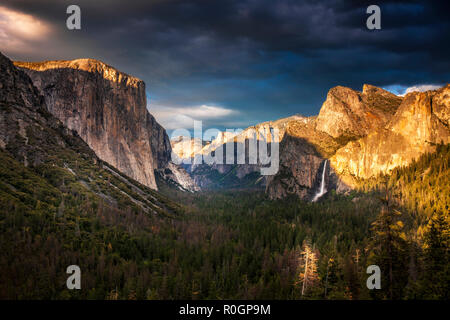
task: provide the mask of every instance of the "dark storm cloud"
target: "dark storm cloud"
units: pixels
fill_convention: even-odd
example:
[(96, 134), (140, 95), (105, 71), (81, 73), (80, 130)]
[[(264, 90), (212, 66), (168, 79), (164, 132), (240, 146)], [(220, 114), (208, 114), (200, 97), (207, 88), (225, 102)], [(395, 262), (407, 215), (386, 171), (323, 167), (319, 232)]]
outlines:
[[(258, 0), (134, 1), (3, 1), (3, 6), (29, 14), (53, 24), (55, 49), (48, 52), (41, 47), (34, 53), (14, 53), (13, 58), (27, 59), (60, 58), (94, 57), (144, 79), (147, 84), (151, 111), (170, 107), (178, 111), (184, 106), (190, 108), (205, 105), (236, 111), (220, 118), (209, 120), (208, 125), (224, 126), (233, 123), (249, 124), (299, 113), (307, 115), (316, 114), (330, 87), (343, 84), (359, 90), (364, 82), (385, 87), (396, 85), (406, 86), (448, 82), (450, 71), (448, 38), (450, 40), (449, 5), (444, 2), (418, 1), (377, 1), (382, 11), (382, 30), (370, 31), (365, 28), (367, 6), (372, 2), (335, 0), (326, 1)], [(65, 8), (70, 4), (78, 4), (82, 10), (82, 31), (69, 31), (65, 29)], [(9, 48), (0, 48), (7, 53)]]

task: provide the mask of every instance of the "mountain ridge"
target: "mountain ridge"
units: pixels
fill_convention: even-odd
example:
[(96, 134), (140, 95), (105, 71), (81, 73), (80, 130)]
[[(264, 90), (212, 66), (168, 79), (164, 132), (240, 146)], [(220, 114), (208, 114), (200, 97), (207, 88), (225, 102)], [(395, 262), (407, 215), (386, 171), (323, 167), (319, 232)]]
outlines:
[[(293, 116), (248, 127), (244, 132), (261, 127), (266, 132), (275, 127), (281, 128), (279, 172), (275, 175), (266, 177), (254, 176), (255, 181), (262, 181), (270, 198), (277, 199), (294, 194), (304, 199), (310, 199), (318, 185), (320, 167), (326, 159), (330, 159), (330, 166), (326, 171), (326, 182), (338, 192), (347, 192), (356, 187), (359, 179), (366, 179), (381, 173), (387, 173), (399, 166), (404, 166), (425, 152), (433, 152), (433, 147), (427, 144), (450, 141), (448, 128), (450, 107), (448, 85), (436, 91), (428, 91), (424, 93), (413, 92), (401, 98), (383, 89), (365, 83), (361, 92), (341, 86), (331, 88), (318, 116), (307, 117)], [(215, 170), (219, 173), (219, 177), (231, 171), (248, 173), (257, 172), (260, 166), (240, 165), (235, 166), (215, 165), (205, 169), (209, 165), (203, 165), (201, 172), (190, 171), (191, 175), (201, 184), (201, 176)], [(183, 147), (183, 152), (193, 158), (197, 154), (203, 154), (223, 145), (223, 141), (213, 142), (193, 152), (187, 152)], [(360, 145), (366, 145), (370, 150), (368, 155)], [(175, 149), (176, 141), (171, 141)], [(206, 183), (214, 184), (213, 180)], [(378, 143), (383, 147), (377, 148)]]
[(106, 79), (120, 82), (120, 78), (128, 78), (128, 83), (126, 84), (137, 86), (138, 83), (143, 82), (143, 80), (116, 69), (110, 65), (96, 59), (90, 58), (77, 58), (79, 59), (67, 60), (48, 60), (36, 62), (17, 61), (13, 61), (13, 64), (17, 67), (24, 68), (36, 71), (46, 71), (50, 69), (55, 69), (68, 68), (77, 70), (81, 70), (89, 72), (100, 72), (103, 76)]

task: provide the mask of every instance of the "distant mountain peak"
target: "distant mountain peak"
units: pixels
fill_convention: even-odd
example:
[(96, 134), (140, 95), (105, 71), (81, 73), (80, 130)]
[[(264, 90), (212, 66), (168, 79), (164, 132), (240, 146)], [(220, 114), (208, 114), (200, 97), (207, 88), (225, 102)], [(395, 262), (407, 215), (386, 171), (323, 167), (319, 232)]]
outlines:
[(372, 84), (363, 84), (363, 88), (362, 93), (365, 94), (369, 94), (374, 93), (383, 94), (389, 96), (390, 96), (393, 98), (397, 97), (397, 95), (393, 94), (393, 93), (379, 87), (371, 85)]

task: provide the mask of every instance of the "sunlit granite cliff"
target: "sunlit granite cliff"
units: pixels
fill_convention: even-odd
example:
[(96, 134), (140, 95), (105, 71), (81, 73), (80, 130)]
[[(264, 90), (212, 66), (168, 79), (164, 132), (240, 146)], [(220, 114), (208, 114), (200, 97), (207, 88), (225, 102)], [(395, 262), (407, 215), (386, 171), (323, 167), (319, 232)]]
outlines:
[(450, 143), (449, 117), (450, 109), (450, 84), (438, 90), (422, 92), (413, 92), (406, 95), (397, 111), (386, 125), (370, 132), (367, 136), (349, 143), (338, 151), (331, 158), (331, 164), (343, 180), (350, 184), (354, 184), (357, 179), (368, 178), (380, 173), (388, 173), (395, 167), (408, 165), (414, 159), (426, 152), (434, 152), (436, 143)]
[[(194, 167), (191, 174), (196, 181), (203, 186), (212, 185), (217, 181), (222, 182), (232, 174), (238, 178), (237, 183), (228, 185), (234, 186), (242, 186), (250, 181), (257, 182), (266, 189), (267, 194), (273, 199), (285, 198), (290, 195), (296, 195), (303, 199), (311, 200), (319, 187), (323, 175), (327, 189), (345, 192), (356, 186), (359, 180), (369, 178), (380, 173), (388, 174), (394, 167), (407, 165), (426, 151), (433, 152), (437, 142), (449, 143), (450, 85), (435, 91), (409, 93), (406, 97), (397, 96), (385, 90), (365, 83), (361, 92), (340, 86), (330, 89), (317, 117), (307, 117), (295, 116), (265, 123), (246, 129), (244, 133), (252, 128), (263, 128), (268, 131), (272, 128), (278, 128), (281, 132), (279, 150), (280, 154), (279, 171), (273, 176), (259, 176), (259, 165), (230, 165)], [(206, 146), (199, 144), (197, 148), (187, 148), (177, 145), (180, 141), (172, 141), (181, 158), (186, 156), (186, 150), (190, 150), (188, 157), (207, 153), (231, 139), (217, 139)], [(323, 166), (326, 159), (330, 160), (327, 167)]]
[(316, 121), (316, 129), (327, 133), (334, 138), (342, 137), (347, 137), (364, 136), (380, 127), (383, 127), (390, 119), (396, 111), (402, 100), (402, 98), (380, 88), (365, 84), (361, 93), (348, 87), (337, 86), (329, 90), (326, 101), (323, 104)]
[[(114, 68), (94, 59), (78, 59), (70, 61), (18, 62), (13, 63), (28, 74), (45, 99), (49, 111), (58, 118), (69, 128), (76, 131), (96, 153), (101, 159), (109, 163), (127, 175), (153, 189), (157, 189), (154, 171), (159, 169), (163, 170), (169, 166), (171, 149), (170, 142), (165, 130), (161, 127), (147, 110), (145, 85), (143, 81), (119, 71)], [(177, 175), (186, 175), (183, 169), (171, 165), (169, 171), (180, 170)]]

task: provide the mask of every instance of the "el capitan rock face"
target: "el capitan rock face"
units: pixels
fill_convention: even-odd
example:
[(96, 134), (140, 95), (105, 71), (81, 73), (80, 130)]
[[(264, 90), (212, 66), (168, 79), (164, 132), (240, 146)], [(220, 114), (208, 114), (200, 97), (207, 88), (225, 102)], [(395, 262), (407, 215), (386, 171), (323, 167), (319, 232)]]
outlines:
[(14, 63), (28, 74), (45, 99), (49, 111), (64, 123), (67, 127), (76, 131), (96, 153), (101, 159), (109, 163), (125, 174), (153, 189), (157, 189), (154, 170), (166, 168), (170, 160), (171, 147), (169, 139), (165, 131), (147, 110), (146, 101), (145, 85), (143, 81), (119, 71), (99, 61), (91, 59), (80, 59), (71, 61), (48, 61), (35, 63), (21, 62)]

